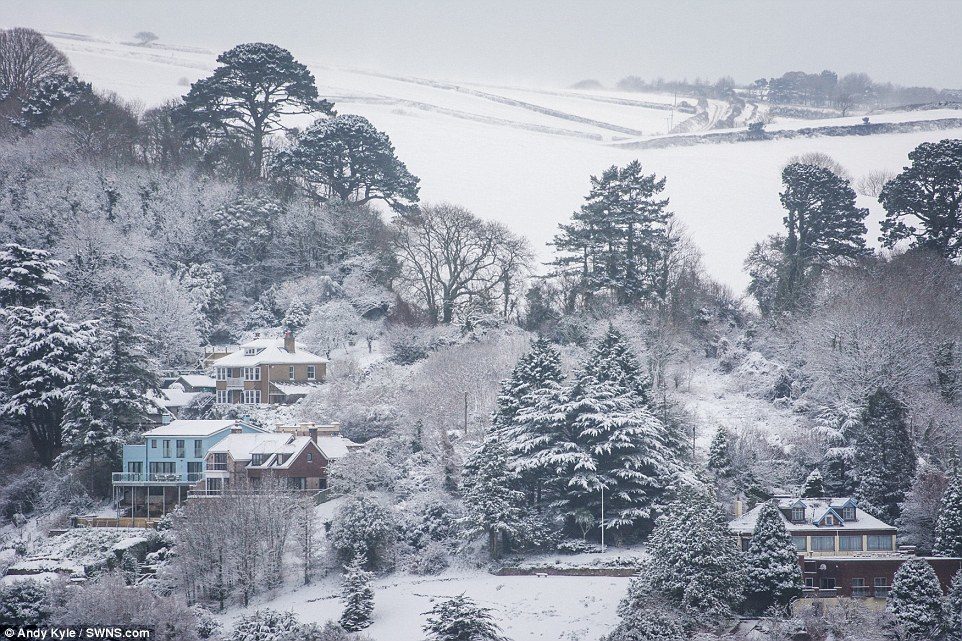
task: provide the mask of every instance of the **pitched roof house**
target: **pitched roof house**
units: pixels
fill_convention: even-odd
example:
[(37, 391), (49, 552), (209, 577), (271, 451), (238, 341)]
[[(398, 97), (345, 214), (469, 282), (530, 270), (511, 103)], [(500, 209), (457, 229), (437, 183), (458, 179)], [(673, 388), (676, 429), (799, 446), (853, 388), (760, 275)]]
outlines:
[[(886, 598), (895, 573), (904, 561), (915, 556), (914, 549), (896, 547), (897, 528), (860, 509), (854, 497), (821, 497), (811, 498), (782, 496), (774, 498), (786, 529), (797, 548), (805, 585), (804, 594), (810, 597), (829, 597)], [(729, 522), (729, 528), (743, 550), (747, 550), (762, 506), (760, 505)], [(942, 558), (928, 558), (942, 584), (946, 590), (955, 572), (962, 568), (962, 559)]]
[(238, 350), (217, 360), (214, 365), (216, 384), (216, 403), (235, 404), (290, 403), (305, 396), (314, 386), (326, 377), (327, 360), (306, 350), (303, 345), (296, 343), (292, 334), (286, 331), (284, 338), (258, 338), (240, 346)]

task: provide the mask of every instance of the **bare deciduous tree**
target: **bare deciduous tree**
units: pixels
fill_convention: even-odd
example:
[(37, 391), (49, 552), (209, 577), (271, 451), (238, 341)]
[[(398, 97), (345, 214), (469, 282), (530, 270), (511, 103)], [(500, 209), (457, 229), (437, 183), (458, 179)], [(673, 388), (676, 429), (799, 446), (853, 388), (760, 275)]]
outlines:
[(67, 57), (53, 46), (36, 30), (25, 28), (15, 28), (7, 30), (0, 30), (0, 88), (22, 98), (42, 80), (55, 75), (64, 75), (72, 73)]
[(896, 173), (888, 170), (875, 170), (859, 178), (856, 184), (856, 191), (861, 195), (873, 198), (878, 198), (885, 184), (895, 177)]
[(516, 296), (523, 294), (521, 283), (530, 265), (531, 255), (526, 241), (498, 223), (483, 221), (464, 208), (449, 203), (423, 207), (417, 215), (397, 219), (394, 244), (401, 267), (400, 281), (420, 303), (435, 322), (451, 323), (458, 307), (467, 304), (489, 304), (499, 302), (503, 314), (510, 313)]

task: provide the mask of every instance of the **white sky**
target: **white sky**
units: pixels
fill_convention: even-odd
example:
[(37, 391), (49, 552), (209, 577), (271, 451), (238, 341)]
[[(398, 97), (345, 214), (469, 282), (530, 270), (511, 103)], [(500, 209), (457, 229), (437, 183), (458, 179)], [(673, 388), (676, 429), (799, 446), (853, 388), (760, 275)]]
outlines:
[(962, 2), (917, 0), (784, 1), (733, 0), (725, 2), (681, 0), (640, 1), (406, 0), (2, 0), (0, 23), (123, 39), (142, 29), (156, 32), (164, 42), (224, 49), (244, 41), (273, 41), (298, 55), (344, 65), (462, 80), (552, 85), (565, 85), (584, 78), (595, 78), (609, 85), (627, 74), (649, 77), (682, 78), (732, 76), (743, 82), (792, 70), (864, 71), (880, 81), (962, 88), (962, 48), (957, 37), (962, 24)]

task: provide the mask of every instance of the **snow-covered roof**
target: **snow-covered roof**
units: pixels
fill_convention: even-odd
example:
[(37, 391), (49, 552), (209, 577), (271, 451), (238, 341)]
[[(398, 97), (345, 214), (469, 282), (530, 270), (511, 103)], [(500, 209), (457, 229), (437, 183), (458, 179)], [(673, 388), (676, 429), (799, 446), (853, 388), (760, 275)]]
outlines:
[(311, 364), (326, 363), (326, 359), (306, 350), (302, 344), (295, 342), (295, 352), (290, 352), (284, 349), (284, 338), (260, 338), (241, 345), (240, 349), (216, 361), (216, 367), (247, 367), (266, 364)]
[(317, 385), (305, 384), (300, 384), (278, 383), (272, 380), (271, 384), (280, 392), (286, 396), (305, 396), (319, 387)]
[[(835, 497), (805, 498), (788, 497), (776, 499), (786, 529), (789, 533), (798, 532), (810, 532), (817, 529), (855, 531), (870, 531), (888, 530), (894, 533), (897, 529), (862, 510), (856, 510), (856, 520), (843, 520), (843, 507), (857, 507), (857, 501), (850, 497), (833, 498)], [(729, 529), (738, 534), (749, 534), (753, 532), (762, 504), (729, 523)], [(792, 522), (785, 516), (785, 512), (804, 505), (804, 521)], [(836, 518), (833, 525), (818, 525), (830, 510)]]
[(185, 407), (192, 399), (200, 394), (200, 392), (186, 392), (178, 386), (159, 390), (160, 394), (159, 397), (151, 391), (148, 395), (153, 401), (162, 407), (167, 408), (174, 408)]
[(349, 439), (341, 436), (318, 436), (317, 441), (317, 445), (326, 459), (331, 460), (335, 460), (346, 456), (350, 450), (362, 447)]
[(144, 437), (173, 436), (198, 437), (210, 436), (222, 430), (231, 428), (236, 424), (236, 420), (174, 420), (168, 424), (152, 429), (144, 433)]
[(189, 374), (179, 376), (178, 379), (183, 381), (192, 387), (216, 388), (216, 382), (214, 378), (203, 374)]
[(207, 453), (227, 453), (236, 461), (250, 460), (253, 454), (268, 454), (273, 453), (288, 443), (292, 437), (286, 434), (274, 433), (265, 433), (241, 434), (230, 434), (209, 449)]

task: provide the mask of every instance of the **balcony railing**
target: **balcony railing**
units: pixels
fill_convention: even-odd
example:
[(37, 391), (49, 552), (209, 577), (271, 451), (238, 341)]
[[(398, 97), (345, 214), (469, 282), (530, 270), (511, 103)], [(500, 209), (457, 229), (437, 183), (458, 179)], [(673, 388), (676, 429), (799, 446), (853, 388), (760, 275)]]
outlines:
[(161, 485), (168, 484), (193, 484), (201, 481), (204, 477), (204, 473), (190, 473), (186, 474), (168, 473), (147, 473), (115, 472), (112, 475), (112, 480), (114, 484), (142, 485), (157, 484)]
[(245, 378), (241, 377), (226, 377), (226, 388), (230, 390), (231, 389), (244, 389)]
[(212, 471), (227, 471), (228, 467), (226, 462), (211, 462), (206, 464), (207, 470)]
[(874, 586), (874, 598), (887, 599), (889, 594), (890, 586)]
[(852, 598), (866, 598), (870, 596), (870, 588), (865, 586), (852, 586)]

